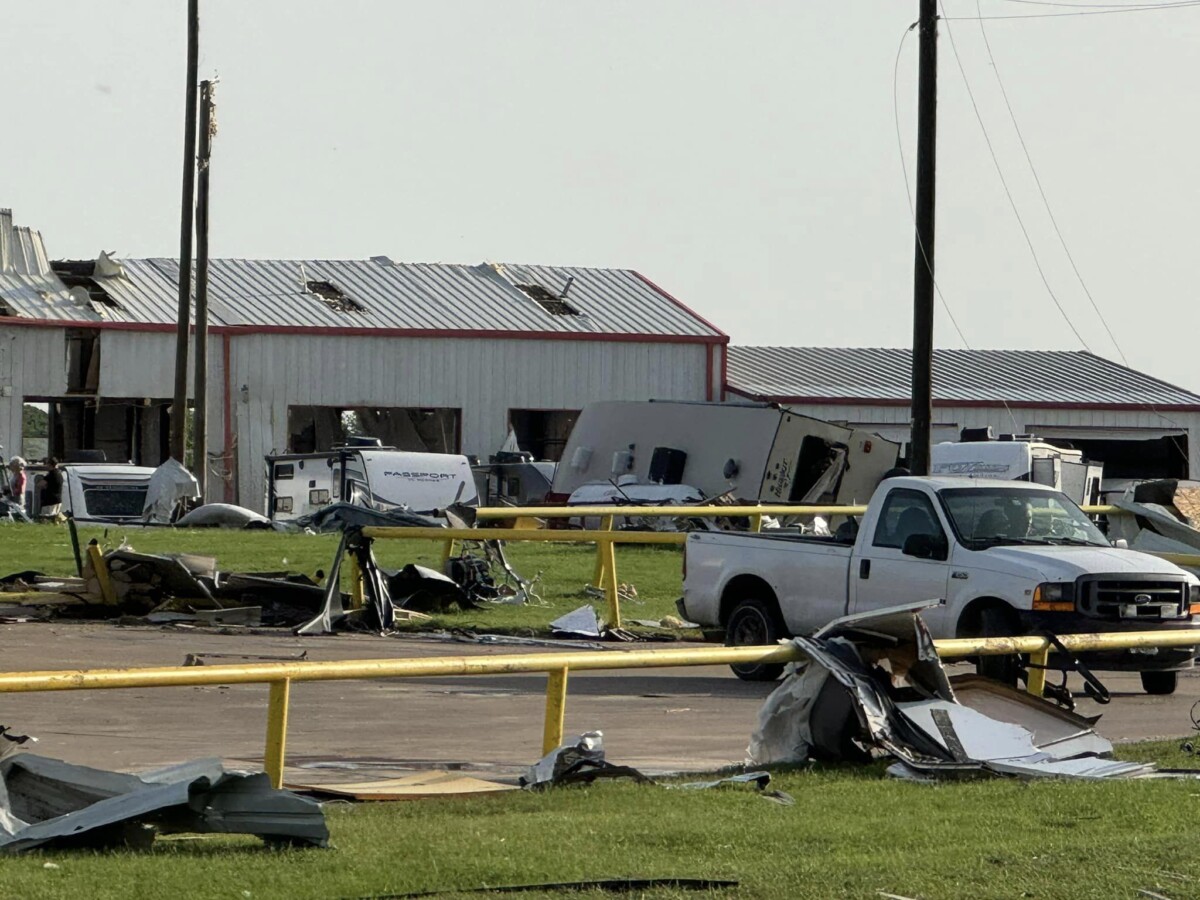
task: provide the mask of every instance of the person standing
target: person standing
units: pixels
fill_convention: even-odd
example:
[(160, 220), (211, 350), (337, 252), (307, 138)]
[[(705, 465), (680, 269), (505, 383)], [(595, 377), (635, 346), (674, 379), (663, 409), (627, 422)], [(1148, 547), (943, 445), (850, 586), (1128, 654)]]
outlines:
[(43, 518), (54, 519), (60, 514), (61, 509), (63, 486), (63, 475), (56, 458), (52, 457), (48, 459), (48, 468), (42, 480), (39, 515)]
[(27, 478), (25, 471), (26, 464), (24, 459), (18, 456), (13, 456), (9, 462), (9, 476), (6, 487), (6, 491), (12, 503), (24, 510)]

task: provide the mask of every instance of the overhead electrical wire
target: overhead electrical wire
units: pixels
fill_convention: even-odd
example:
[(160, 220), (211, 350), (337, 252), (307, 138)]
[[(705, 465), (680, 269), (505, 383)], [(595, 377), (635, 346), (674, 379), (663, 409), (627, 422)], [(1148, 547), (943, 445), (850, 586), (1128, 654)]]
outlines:
[(946, 32), (953, 54), (969, 98), (974, 113), (1007, 199), (1024, 237), (1034, 263), (1043, 284), (1057, 309), (1066, 323), (1081, 345), (1090, 352), (1090, 348), (1051, 286), (1043, 268), (1035, 247), (1009, 187), (977, 103), (954, 39), (952, 29), (947, 22)]
[[(994, 74), (1014, 130), (1022, 149), (1031, 174), (1036, 185), (1044, 207), (1065, 255), (1085, 295), (1113, 345), (1124, 366), (1131, 369), (1129, 361), (1107, 320), (1082, 276), (1053, 212), (1015, 114), (997, 64), (981, 14), (979, 18), (979, 27), (990, 65)], [(1180, 428), (1179, 423), (1160, 411), (1154, 403), (1148, 402), (1151, 411), (1165, 421)], [(1007, 2), (1038, 3), (1043, 0), (1009, 0)], [(980, 0), (976, 0), (977, 11), (981, 13)], [(1178, 452), (1183, 453), (1182, 449), (1175, 445)]]
[[(1123, 363), (1128, 367), (1128, 361), (1105, 317), (1096, 302), (1081, 273), (1069, 248), (1052, 209), (1016, 117), (992, 50), (984, 23), (981, 16), (979, 23), (979, 27), (990, 65), (994, 74), (1010, 120), (1023, 152), (1031, 174), (1056, 235), (1073, 272), (1090, 304), (1104, 328)], [(976, 6), (979, 11), (981, 0), (976, 0)], [(1018, 2), (1030, 2), (1030, 0), (1018, 0)]]
[(1073, 8), (1070, 12), (1024, 13), (1016, 14), (939, 17), (946, 21), (974, 21), (978, 19), (999, 20), (1054, 18), (1154, 12), (1200, 6), (1200, 0), (1177, 0), (1158, 4), (1126, 5), (1107, 7), (1086, 7), (1074, 4), (1066, 4), (1047, 2), (1043, 0), (1006, 0), (1006, 2), (1017, 2), (1029, 5), (1056, 8)]
[[(915, 208), (907, 168), (900, 125), (898, 105), (898, 68), (904, 45), (908, 35), (920, 24), (915, 22), (902, 33), (894, 64), (893, 79), (893, 101), (894, 121), (899, 155), (909, 209), (915, 231), (916, 225)], [(942, 291), (919, 233), (917, 233), (917, 241), (925, 266), (929, 269), (934, 288), (943, 308), (964, 346), (968, 351), (973, 349), (956, 319)], [(1001, 401), (1011, 421), (1014, 434), (1020, 430), (1015, 417), (1007, 402), (1002, 397)]]

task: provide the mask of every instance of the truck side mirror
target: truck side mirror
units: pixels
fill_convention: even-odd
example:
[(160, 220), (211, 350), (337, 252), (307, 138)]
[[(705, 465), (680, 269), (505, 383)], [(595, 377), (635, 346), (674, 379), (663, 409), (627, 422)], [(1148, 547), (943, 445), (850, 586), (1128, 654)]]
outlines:
[(948, 545), (945, 536), (920, 533), (908, 535), (902, 549), (902, 554), (922, 559), (928, 559), (945, 560), (948, 555)]

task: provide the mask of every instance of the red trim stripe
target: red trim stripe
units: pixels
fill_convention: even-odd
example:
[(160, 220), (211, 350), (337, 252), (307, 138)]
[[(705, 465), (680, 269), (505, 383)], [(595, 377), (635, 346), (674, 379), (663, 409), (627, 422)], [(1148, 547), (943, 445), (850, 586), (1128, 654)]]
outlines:
[[(783, 404), (907, 407), (911, 404), (908, 399), (853, 397), (815, 397), (766, 395), (738, 389), (726, 383), (726, 391), (753, 400)], [(1178, 412), (1200, 412), (1200, 404), (1183, 404), (1177, 405), (1145, 403), (1096, 403), (1007, 400), (1007, 406), (1016, 409), (1079, 409), (1109, 411), (1144, 411), (1167, 410)], [(933, 405), (937, 408), (1006, 408), (1005, 400), (957, 400), (935, 399)]]
[[(210, 333), (233, 336), (255, 334), (290, 334), (314, 336), (343, 336), (483, 339), (546, 340), (626, 343), (717, 345), (728, 343), (728, 336), (577, 332), (422, 329), (290, 326), (242, 326), (212, 325)], [(154, 333), (174, 333), (177, 325), (164, 323), (106, 322), (67, 320), (36, 320), (13, 317), (0, 317), (0, 328), (9, 325), (38, 328), (77, 328)]]

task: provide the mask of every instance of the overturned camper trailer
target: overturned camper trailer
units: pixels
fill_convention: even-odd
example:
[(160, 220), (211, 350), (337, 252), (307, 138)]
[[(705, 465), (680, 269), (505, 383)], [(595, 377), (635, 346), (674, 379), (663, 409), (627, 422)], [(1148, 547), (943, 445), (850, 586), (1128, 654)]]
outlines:
[(772, 404), (748, 403), (698, 403), (667, 401), (614, 401), (589, 404), (581, 413), (567, 443), (556, 473), (550, 499), (564, 502), (585, 485), (615, 484), (632, 499), (637, 499), (636, 485), (686, 485), (708, 498), (728, 494), (738, 500), (777, 503), (865, 503), (885, 474), (897, 464), (899, 445), (868, 432), (827, 423)]
[(454, 503), (477, 504), (478, 496), (475, 480), (467, 457), (460, 455), (401, 451), (375, 444), (341, 447), (327, 453), (271, 455), (266, 457), (268, 493), (266, 515), (274, 521), (285, 521), (301, 517), (337, 501), (383, 510), (402, 507), (419, 513), (441, 510)]

